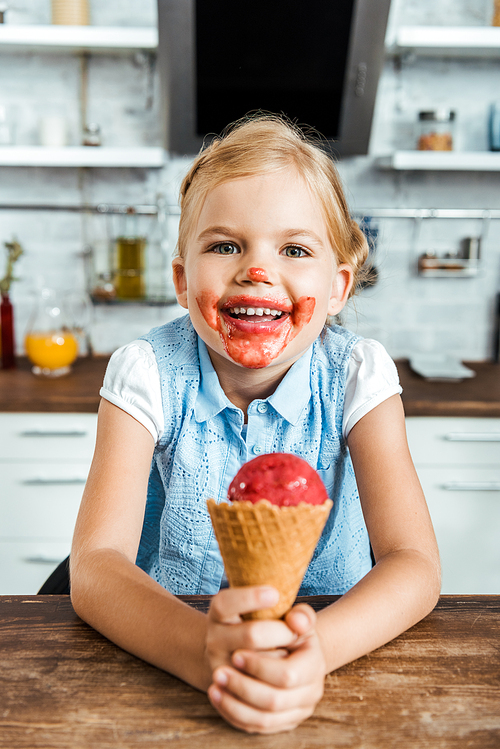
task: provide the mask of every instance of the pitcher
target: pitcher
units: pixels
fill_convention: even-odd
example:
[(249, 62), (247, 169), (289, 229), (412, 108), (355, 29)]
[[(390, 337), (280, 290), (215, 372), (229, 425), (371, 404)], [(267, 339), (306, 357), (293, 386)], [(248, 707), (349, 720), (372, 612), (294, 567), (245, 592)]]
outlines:
[[(71, 294), (62, 294), (53, 289), (43, 288), (39, 293), (32, 315), (29, 321), (25, 341), (26, 354), (33, 364), (32, 371), (36, 376), (56, 377), (68, 374), (71, 370), (71, 365), (78, 356), (79, 348), (78, 338), (84, 326), (88, 321), (89, 311), (85, 295)], [(75, 313), (76, 309), (85, 310), (81, 322), (75, 321)], [(83, 317), (87, 318), (84, 322)]]

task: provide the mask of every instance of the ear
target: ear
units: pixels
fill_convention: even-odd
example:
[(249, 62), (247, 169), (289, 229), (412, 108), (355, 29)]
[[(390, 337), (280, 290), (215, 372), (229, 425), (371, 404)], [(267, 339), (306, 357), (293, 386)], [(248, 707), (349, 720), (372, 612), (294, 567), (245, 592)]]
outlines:
[(187, 281), (184, 260), (177, 256), (172, 262), (173, 280), (175, 290), (178, 303), (184, 308), (188, 309), (187, 298)]
[(345, 263), (337, 266), (334, 280), (332, 284), (332, 290), (329, 302), (328, 315), (334, 316), (342, 310), (346, 303), (349, 297), (349, 293), (353, 285), (354, 275), (352, 267)]

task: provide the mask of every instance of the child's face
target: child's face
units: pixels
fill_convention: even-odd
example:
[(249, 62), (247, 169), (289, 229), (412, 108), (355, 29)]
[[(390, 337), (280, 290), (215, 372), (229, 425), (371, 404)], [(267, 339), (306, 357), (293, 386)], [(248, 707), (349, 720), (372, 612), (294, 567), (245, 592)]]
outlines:
[(191, 233), (185, 257), (174, 259), (174, 279), (179, 303), (188, 309), (195, 329), (216, 359), (220, 357), (240, 367), (255, 369), (273, 366), (281, 367), (284, 371), (306, 351), (322, 330), (327, 316), (337, 314), (344, 307), (352, 281), (352, 271), (349, 265), (337, 265), (321, 209), (303, 180), (293, 168), (282, 171), (235, 180), (219, 185), (207, 195), (197, 225)]

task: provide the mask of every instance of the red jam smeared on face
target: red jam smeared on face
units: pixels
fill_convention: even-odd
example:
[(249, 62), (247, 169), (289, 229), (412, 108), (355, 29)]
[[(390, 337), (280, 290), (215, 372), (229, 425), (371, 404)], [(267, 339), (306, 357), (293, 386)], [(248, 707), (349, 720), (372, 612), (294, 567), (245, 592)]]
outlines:
[[(230, 311), (239, 305), (246, 307), (250, 306), (249, 297), (231, 299), (219, 313), (217, 307), (217, 298), (208, 291), (197, 296), (197, 303), (206, 322), (212, 329), (218, 332), (226, 352), (231, 359), (238, 364), (247, 368), (264, 368), (280, 355), (286, 347), (311, 320), (315, 306), (315, 298), (303, 296), (295, 303), (290, 311), (283, 310), (283, 305), (276, 304), (280, 314), (274, 317), (255, 315), (249, 316), (245, 314), (235, 317)], [(254, 304), (262, 303), (266, 308), (274, 306), (271, 301), (254, 299)]]
[(199, 296), (196, 299), (199, 308), (207, 324), (214, 330), (220, 333), (220, 323), (217, 308), (218, 299), (216, 295), (210, 292), (201, 292)]
[(265, 270), (261, 268), (256, 268), (252, 267), (248, 269), (247, 274), (248, 279), (254, 282), (268, 282), (268, 276)]

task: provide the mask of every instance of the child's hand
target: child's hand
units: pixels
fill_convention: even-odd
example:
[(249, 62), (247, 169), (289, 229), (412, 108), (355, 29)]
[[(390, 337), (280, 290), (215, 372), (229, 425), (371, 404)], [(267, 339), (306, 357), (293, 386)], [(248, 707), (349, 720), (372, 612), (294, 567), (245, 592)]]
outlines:
[(325, 669), (325, 661), (315, 630), (316, 615), (309, 606), (302, 604), (291, 610), (284, 620), (293, 639), (287, 647), (282, 644), (267, 652), (254, 648), (237, 650), (232, 657), (232, 666), (222, 666), (216, 669), (208, 694), (213, 705), (230, 724), (249, 733), (273, 733), (293, 729), (312, 714), (323, 694)]
[(242, 588), (229, 588), (221, 590), (212, 600), (208, 616), (208, 625), (205, 649), (206, 657), (211, 675), (218, 666), (231, 666), (231, 657), (236, 649), (250, 649), (254, 651), (266, 651), (289, 647), (297, 640), (297, 636), (283, 621), (271, 620), (260, 620), (244, 621), (240, 616), (245, 613), (271, 607), (277, 603), (279, 596), (277, 589), (266, 586), (251, 586)]

